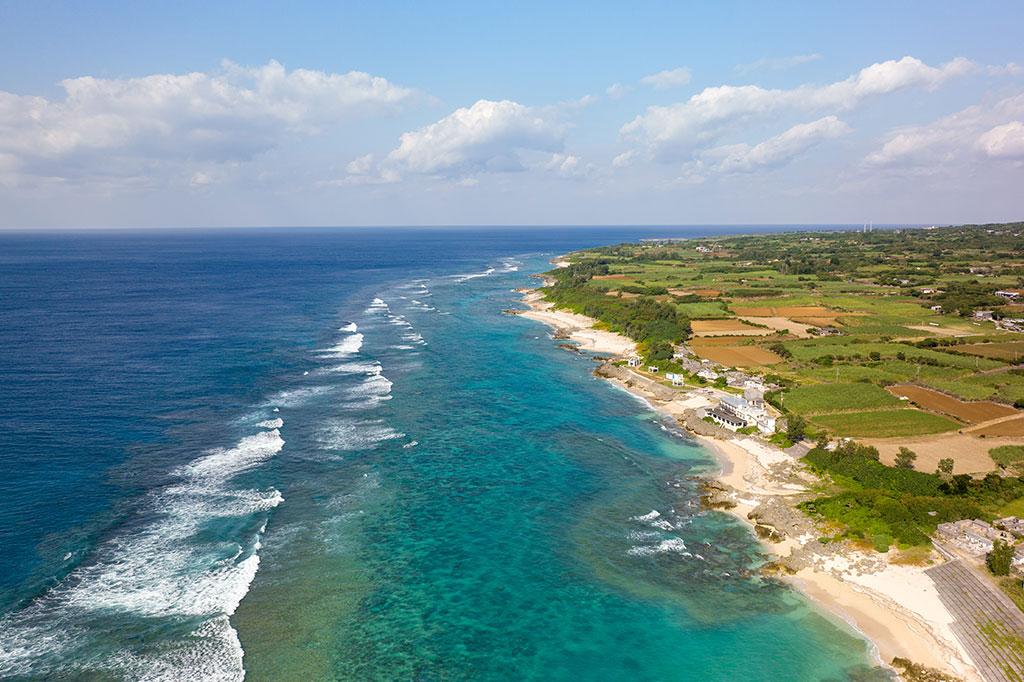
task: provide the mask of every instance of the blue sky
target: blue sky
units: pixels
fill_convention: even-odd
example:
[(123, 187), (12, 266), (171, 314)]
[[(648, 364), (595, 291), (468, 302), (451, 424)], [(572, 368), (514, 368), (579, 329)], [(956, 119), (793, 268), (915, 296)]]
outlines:
[(34, 2), (0, 4), (0, 227), (299, 225), (910, 222), (917, 223), (1021, 219), (1024, 179), (1024, 6), (1020, 3), (739, 3), (614, 5), (533, 3), (219, 3), (68, 3)]

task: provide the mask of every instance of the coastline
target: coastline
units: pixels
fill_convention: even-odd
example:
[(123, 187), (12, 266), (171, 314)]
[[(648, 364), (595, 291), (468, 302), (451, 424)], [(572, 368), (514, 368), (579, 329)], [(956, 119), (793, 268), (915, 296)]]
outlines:
[[(720, 471), (712, 480), (717, 498), (716, 507), (744, 523), (754, 533), (772, 563), (786, 567), (775, 573), (829, 615), (838, 618), (861, 634), (871, 645), (876, 663), (891, 668), (893, 659), (900, 658), (967, 680), (983, 679), (950, 627), (953, 619), (923, 567), (894, 564), (881, 555), (831, 547), (821, 553), (812, 522), (800, 512), (792, 511), (804, 519), (784, 528), (762, 522), (761, 511), (766, 508), (792, 510), (788, 498), (807, 492), (796, 456), (748, 437), (736, 436), (725, 439), (698, 434), (688, 430), (691, 437), (714, 454), (720, 465)], [(543, 323), (555, 330), (555, 337), (575, 341), (581, 349), (618, 356), (633, 354), (637, 346), (629, 339), (613, 332), (595, 329), (596, 321), (583, 315), (554, 309), (538, 289), (520, 290), (528, 310), (515, 313)], [(626, 373), (597, 373), (647, 403), (651, 409), (676, 420), (687, 410), (710, 401), (694, 392), (673, 392), (672, 398), (655, 389), (662, 386), (633, 371), (621, 367)], [(779, 541), (771, 541), (769, 532), (778, 530), (785, 536)], [(564, 259), (551, 261), (560, 268), (566, 266)]]

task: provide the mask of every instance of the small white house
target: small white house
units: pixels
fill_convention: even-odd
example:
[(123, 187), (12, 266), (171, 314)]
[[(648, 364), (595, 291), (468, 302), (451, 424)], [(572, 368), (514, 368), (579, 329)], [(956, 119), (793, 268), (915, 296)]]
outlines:
[(637, 356), (630, 356), (627, 360), (627, 365), (632, 368), (637, 368), (641, 366), (641, 358)]
[(704, 379), (708, 381), (715, 381), (718, 377), (718, 373), (710, 369), (706, 368), (703, 368), (697, 371), (697, 376)]
[(685, 383), (683, 375), (675, 373), (670, 372), (665, 375), (666, 379), (670, 380), (673, 386), (681, 386)]
[(649, 365), (647, 368), (649, 372), (653, 373), (657, 373), (659, 372), (659, 368), (655, 365)]

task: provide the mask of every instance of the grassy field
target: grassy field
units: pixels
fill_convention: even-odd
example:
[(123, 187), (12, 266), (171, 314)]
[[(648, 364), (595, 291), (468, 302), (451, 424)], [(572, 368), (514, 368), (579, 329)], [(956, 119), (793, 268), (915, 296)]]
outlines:
[(785, 393), (783, 403), (787, 409), (802, 415), (809, 415), (847, 410), (861, 410), (875, 408), (895, 408), (901, 406), (901, 401), (877, 385), (868, 383), (853, 383), (849, 384), (825, 384), (802, 386)]
[(913, 409), (893, 409), (819, 415), (811, 418), (812, 423), (825, 428), (837, 436), (852, 437), (874, 437), (878, 438), (932, 434), (956, 430), (959, 426), (956, 422), (941, 416)]
[[(997, 310), (1009, 317), (1024, 316), (1024, 306), (1011, 310), (994, 292), (1001, 288), (1018, 288), (1024, 277), (1024, 223), (923, 230), (876, 231), (872, 233), (830, 232), (743, 235), (598, 247), (569, 256), (580, 272), (559, 275), (560, 301), (601, 320), (604, 307), (618, 308), (606, 318), (639, 341), (644, 354), (656, 350), (665, 360), (666, 348), (644, 339), (662, 339), (665, 313), (650, 306), (666, 305), (689, 326), (685, 345), (672, 350), (765, 376), (783, 385), (783, 403), (788, 410), (813, 417), (814, 423), (849, 436), (924, 435), (958, 428), (944, 413), (972, 423), (1024, 401), (1024, 368), (1012, 369), (1011, 363), (1024, 360), (1022, 336), (1000, 329), (994, 321), (974, 319), (975, 310)], [(925, 411), (913, 410), (883, 390), (892, 384), (911, 384), (948, 394), (940, 398), (918, 390)], [(997, 428), (991, 435), (1024, 432), (1024, 421)], [(995, 401), (1000, 406), (964, 405), (955, 401)], [(740, 317), (755, 325), (763, 318), (765, 330), (744, 324)], [(682, 320), (668, 320), (674, 329), (682, 329)], [(900, 414), (881, 415), (883, 407)], [(651, 305), (627, 307), (627, 301)], [(618, 290), (623, 297), (603, 295)]]

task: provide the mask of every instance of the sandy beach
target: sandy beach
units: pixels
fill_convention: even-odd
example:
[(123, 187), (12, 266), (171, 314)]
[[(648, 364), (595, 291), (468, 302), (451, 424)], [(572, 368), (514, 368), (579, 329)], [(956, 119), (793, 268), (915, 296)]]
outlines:
[[(934, 584), (922, 567), (892, 564), (882, 555), (873, 555), (847, 548), (809, 557), (805, 547), (816, 539), (810, 519), (802, 535), (793, 535), (794, 529), (784, 529), (786, 537), (780, 542), (760, 541), (766, 552), (772, 559), (787, 559), (797, 550), (806, 566), (789, 575), (780, 575), (832, 616), (845, 621), (873, 644), (878, 663), (889, 666), (895, 656), (972, 681), (983, 680), (950, 627), (953, 618), (940, 599)], [(728, 500), (736, 505), (726, 511), (752, 528), (757, 524), (747, 515), (766, 502), (780, 500), (806, 492), (798, 477), (806, 475), (793, 455), (749, 437), (722, 439), (692, 434), (694, 438), (714, 452), (723, 466), (715, 481), (731, 490)], [(553, 309), (538, 290), (524, 294), (524, 302), (531, 308), (520, 315), (544, 323), (579, 344), (581, 348), (622, 357), (635, 352), (635, 345), (629, 338), (607, 331), (594, 329), (594, 320), (585, 316)], [(629, 377), (609, 377), (614, 383), (645, 400), (655, 410), (677, 419), (685, 410), (710, 403), (700, 390), (668, 394), (648, 378), (627, 370)]]
[(567, 338), (578, 343), (581, 349), (620, 356), (635, 352), (636, 346), (630, 339), (615, 333), (594, 328), (595, 322), (592, 318), (566, 311), (555, 310), (551, 303), (544, 301), (540, 292), (533, 292), (525, 295), (523, 300), (531, 309), (521, 313), (522, 316), (545, 323)]

